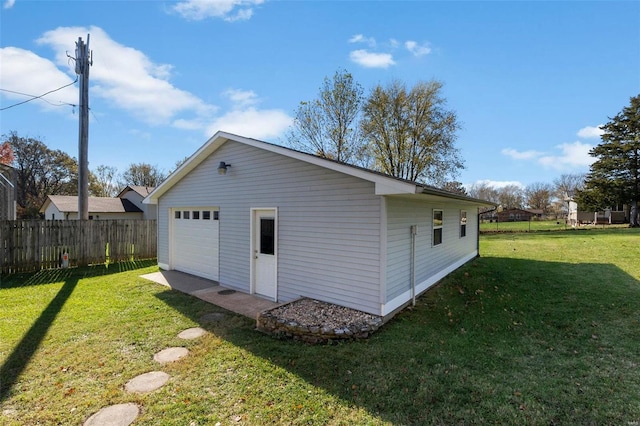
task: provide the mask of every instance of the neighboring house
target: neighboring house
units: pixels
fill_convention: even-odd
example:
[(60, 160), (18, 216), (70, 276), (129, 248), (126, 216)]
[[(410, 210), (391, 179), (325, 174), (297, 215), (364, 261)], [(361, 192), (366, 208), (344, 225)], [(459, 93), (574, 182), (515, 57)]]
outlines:
[(11, 166), (0, 163), (0, 220), (16, 220), (16, 209), (17, 205), (16, 201), (17, 185), (15, 169)]
[(303, 296), (353, 308), (377, 315), (389, 317), (439, 280), (478, 255), (478, 209), (494, 204), (400, 179), (249, 138), (218, 132), (150, 194), (144, 202), (158, 205), (158, 264), (164, 270), (177, 270), (218, 281), (221, 285), (281, 302), (291, 301)]
[(143, 212), (143, 219), (148, 220), (153, 220), (157, 219), (157, 209), (156, 205), (144, 204), (143, 200), (153, 191), (154, 187), (127, 185), (117, 196), (118, 198), (127, 199), (129, 200)]
[[(120, 219), (143, 219), (143, 211), (128, 199), (105, 197), (89, 197), (88, 202), (89, 220)], [(46, 220), (74, 220), (78, 218), (78, 196), (48, 195), (40, 210)]]
[(541, 220), (546, 219), (546, 215), (543, 209), (528, 209), (529, 212), (532, 213), (532, 218), (535, 218)]
[(536, 217), (536, 213), (529, 210), (522, 209), (516, 208), (509, 208), (511, 209), (506, 209), (497, 213), (498, 221), (499, 222), (527, 221), (531, 220), (532, 217)]

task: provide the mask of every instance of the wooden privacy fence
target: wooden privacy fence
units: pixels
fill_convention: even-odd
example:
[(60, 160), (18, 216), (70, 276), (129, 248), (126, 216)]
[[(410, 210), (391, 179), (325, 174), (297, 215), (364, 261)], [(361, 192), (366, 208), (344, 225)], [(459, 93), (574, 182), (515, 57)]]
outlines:
[(124, 220), (32, 220), (0, 221), (0, 273), (27, 272), (61, 267), (64, 253), (68, 254), (69, 266), (81, 266), (156, 258), (157, 240), (156, 220)]

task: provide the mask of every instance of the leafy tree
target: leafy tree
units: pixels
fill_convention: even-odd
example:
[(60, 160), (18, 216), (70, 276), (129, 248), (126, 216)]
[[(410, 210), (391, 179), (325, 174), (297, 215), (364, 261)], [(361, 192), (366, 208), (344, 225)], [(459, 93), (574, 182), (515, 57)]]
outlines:
[(8, 141), (3, 142), (5, 143), (0, 144), (0, 164), (11, 165), (14, 159), (14, 155), (11, 146)]
[(117, 173), (117, 168), (112, 166), (102, 165), (98, 165), (96, 169), (89, 174), (89, 189), (90, 195), (98, 197), (115, 197), (118, 193), (120, 189), (115, 181)]
[(77, 182), (78, 166), (76, 160), (60, 150), (51, 150), (41, 141), (35, 138), (21, 137), (14, 131), (9, 134), (3, 136), (10, 145), (14, 155), (12, 166), (16, 169), (17, 181), (17, 194), (18, 214), (19, 218), (38, 218), (40, 208), (48, 195), (77, 195)]
[(446, 99), (441, 95), (442, 83), (437, 81), (419, 82), (409, 91), (401, 81), (395, 81), (385, 87), (377, 85), (364, 103), (362, 130), (371, 150), (377, 170), (396, 177), (413, 181), (422, 181), (441, 186), (463, 167), (463, 163), (455, 146), (456, 132), (460, 127), (455, 112), (446, 109)]
[(601, 196), (599, 205), (604, 206), (607, 202), (609, 207), (619, 203), (631, 204), (630, 221), (630, 227), (639, 227), (638, 212), (638, 203), (640, 199), (640, 95), (630, 98), (630, 104), (603, 126), (602, 143), (591, 149), (590, 154), (597, 159), (591, 166), (586, 182), (585, 191), (592, 200), (596, 201)]
[(322, 157), (344, 162), (352, 162), (362, 150), (362, 141), (358, 124), (358, 120), (363, 99), (363, 89), (346, 70), (337, 70), (332, 79), (325, 77), (324, 82), (318, 93), (318, 98), (311, 101), (301, 102), (295, 113), (294, 126), (287, 136), (291, 146), (302, 151), (311, 152)]
[(553, 191), (551, 185), (546, 183), (536, 182), (527, 186), (524, 191), (524, 195), (526, 204), (529, 208), (542, 210), (544, 213), (548, 213), (551, 203), (551, 199)]
[(121, 175), (120, 183), (120, 187), (124, 187), (128, 185), (133, 185), (155, 187), (159, 185), (166, 177), (165, 173), (155, 165), (151, 165), (147, 163), (132, 163), (125, 172)]

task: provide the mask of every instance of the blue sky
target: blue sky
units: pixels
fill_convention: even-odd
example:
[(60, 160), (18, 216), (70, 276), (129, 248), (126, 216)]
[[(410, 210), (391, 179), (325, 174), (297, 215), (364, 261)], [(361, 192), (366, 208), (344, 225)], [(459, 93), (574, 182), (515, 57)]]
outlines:
[[(315, 99), (324, 78), (346, 68), (367, 91), (398, 78), (410, 86), (420, 80), (437, 79), (444, 83), (443, 94), (463, 125), (456, 142), (467, 165), (457, 179), (468, 185), (485, 180), (494, 184), (550, 182), (562, 174), (587, 172), (592, 159), (587, 152), (600, 141), (598, 127), (629, 103), (629, 98), (640, 94), (640, 1), (565, 2), (311, 1), (229, 0), (213, 1), (41, 1), (3, 0), (0, 27), (0, 108), (5, 108), (29, 98), (9, 91), (39, 95), (73, 82), (76, 76), (67, 54), (74, 56), (75, 42), (89, 34), (94, 63), (90, 72), (90, 107), (89, 152), (90, 170), (101, 164), (117, 167), (121, 173), (130, 163), (147, 162), (168, 171), (180, 160), (196, 151), (218, 129), (277, 143), (282, 141), (300, 101)], [(15, 131), (20, 135), (42, 138), (48, 146), (78, 156), (78, 110), (77, 83), (38, 100), (0, 111), (0, 135)]]

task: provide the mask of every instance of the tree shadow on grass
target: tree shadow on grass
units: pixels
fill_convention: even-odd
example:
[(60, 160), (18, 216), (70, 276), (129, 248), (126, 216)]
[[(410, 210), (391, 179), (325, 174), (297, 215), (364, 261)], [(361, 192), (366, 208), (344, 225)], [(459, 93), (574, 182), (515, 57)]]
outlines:
[(104, 264), (95, 265), (84, 267), (79, 267), (41, 270), (37, 272), (12, 274), (4, 276), (0, 278), (0, 290), (21, 287), (32, 286), (60, 282), (76, 278), (76, 279), (94, 277), (112, 274), (144, 268), (153, 266), (157, 264), (155, 259), (143, 260), (120, 262), (108, 265)]
[(37, 273), (14, 275), (3, 282), (2, 289), (54, 283), (63, 281), (64, 283), (55, 296), (15, 347), (0, 368), (0, 402), (7, 400), (20, 375), (27, 366), (40, 345), (57, 316), (75, 289), (80, 279), (116, 273), (154, 265), (156, 261), (138, 261), (136, 262), (124, 262), (107, 267), (103, 265), (80, 268), (75, 268), (55, 270), (44, 270)]
[[(323, 346), (314, 346), (287, 340), (277, 340), (257, 332), (252, 321), (201, 323), (212, 333), (302, 378), (309, 383), (385, 421), (401, 424), (499, 423), (618, 423), (640, 419), (639, 392), (640, 375), (626, 368), (640, 363), (640, 282), (612, 264), (575, 264), (499, 258), (479, 258), (447, 277), (441, 285), (421, 296), (416, 307), (401, 312), (368, 340)], [(198, 322), (202, 312), (175, 295), (161, 293), (157, 296), (174, 309)]]

